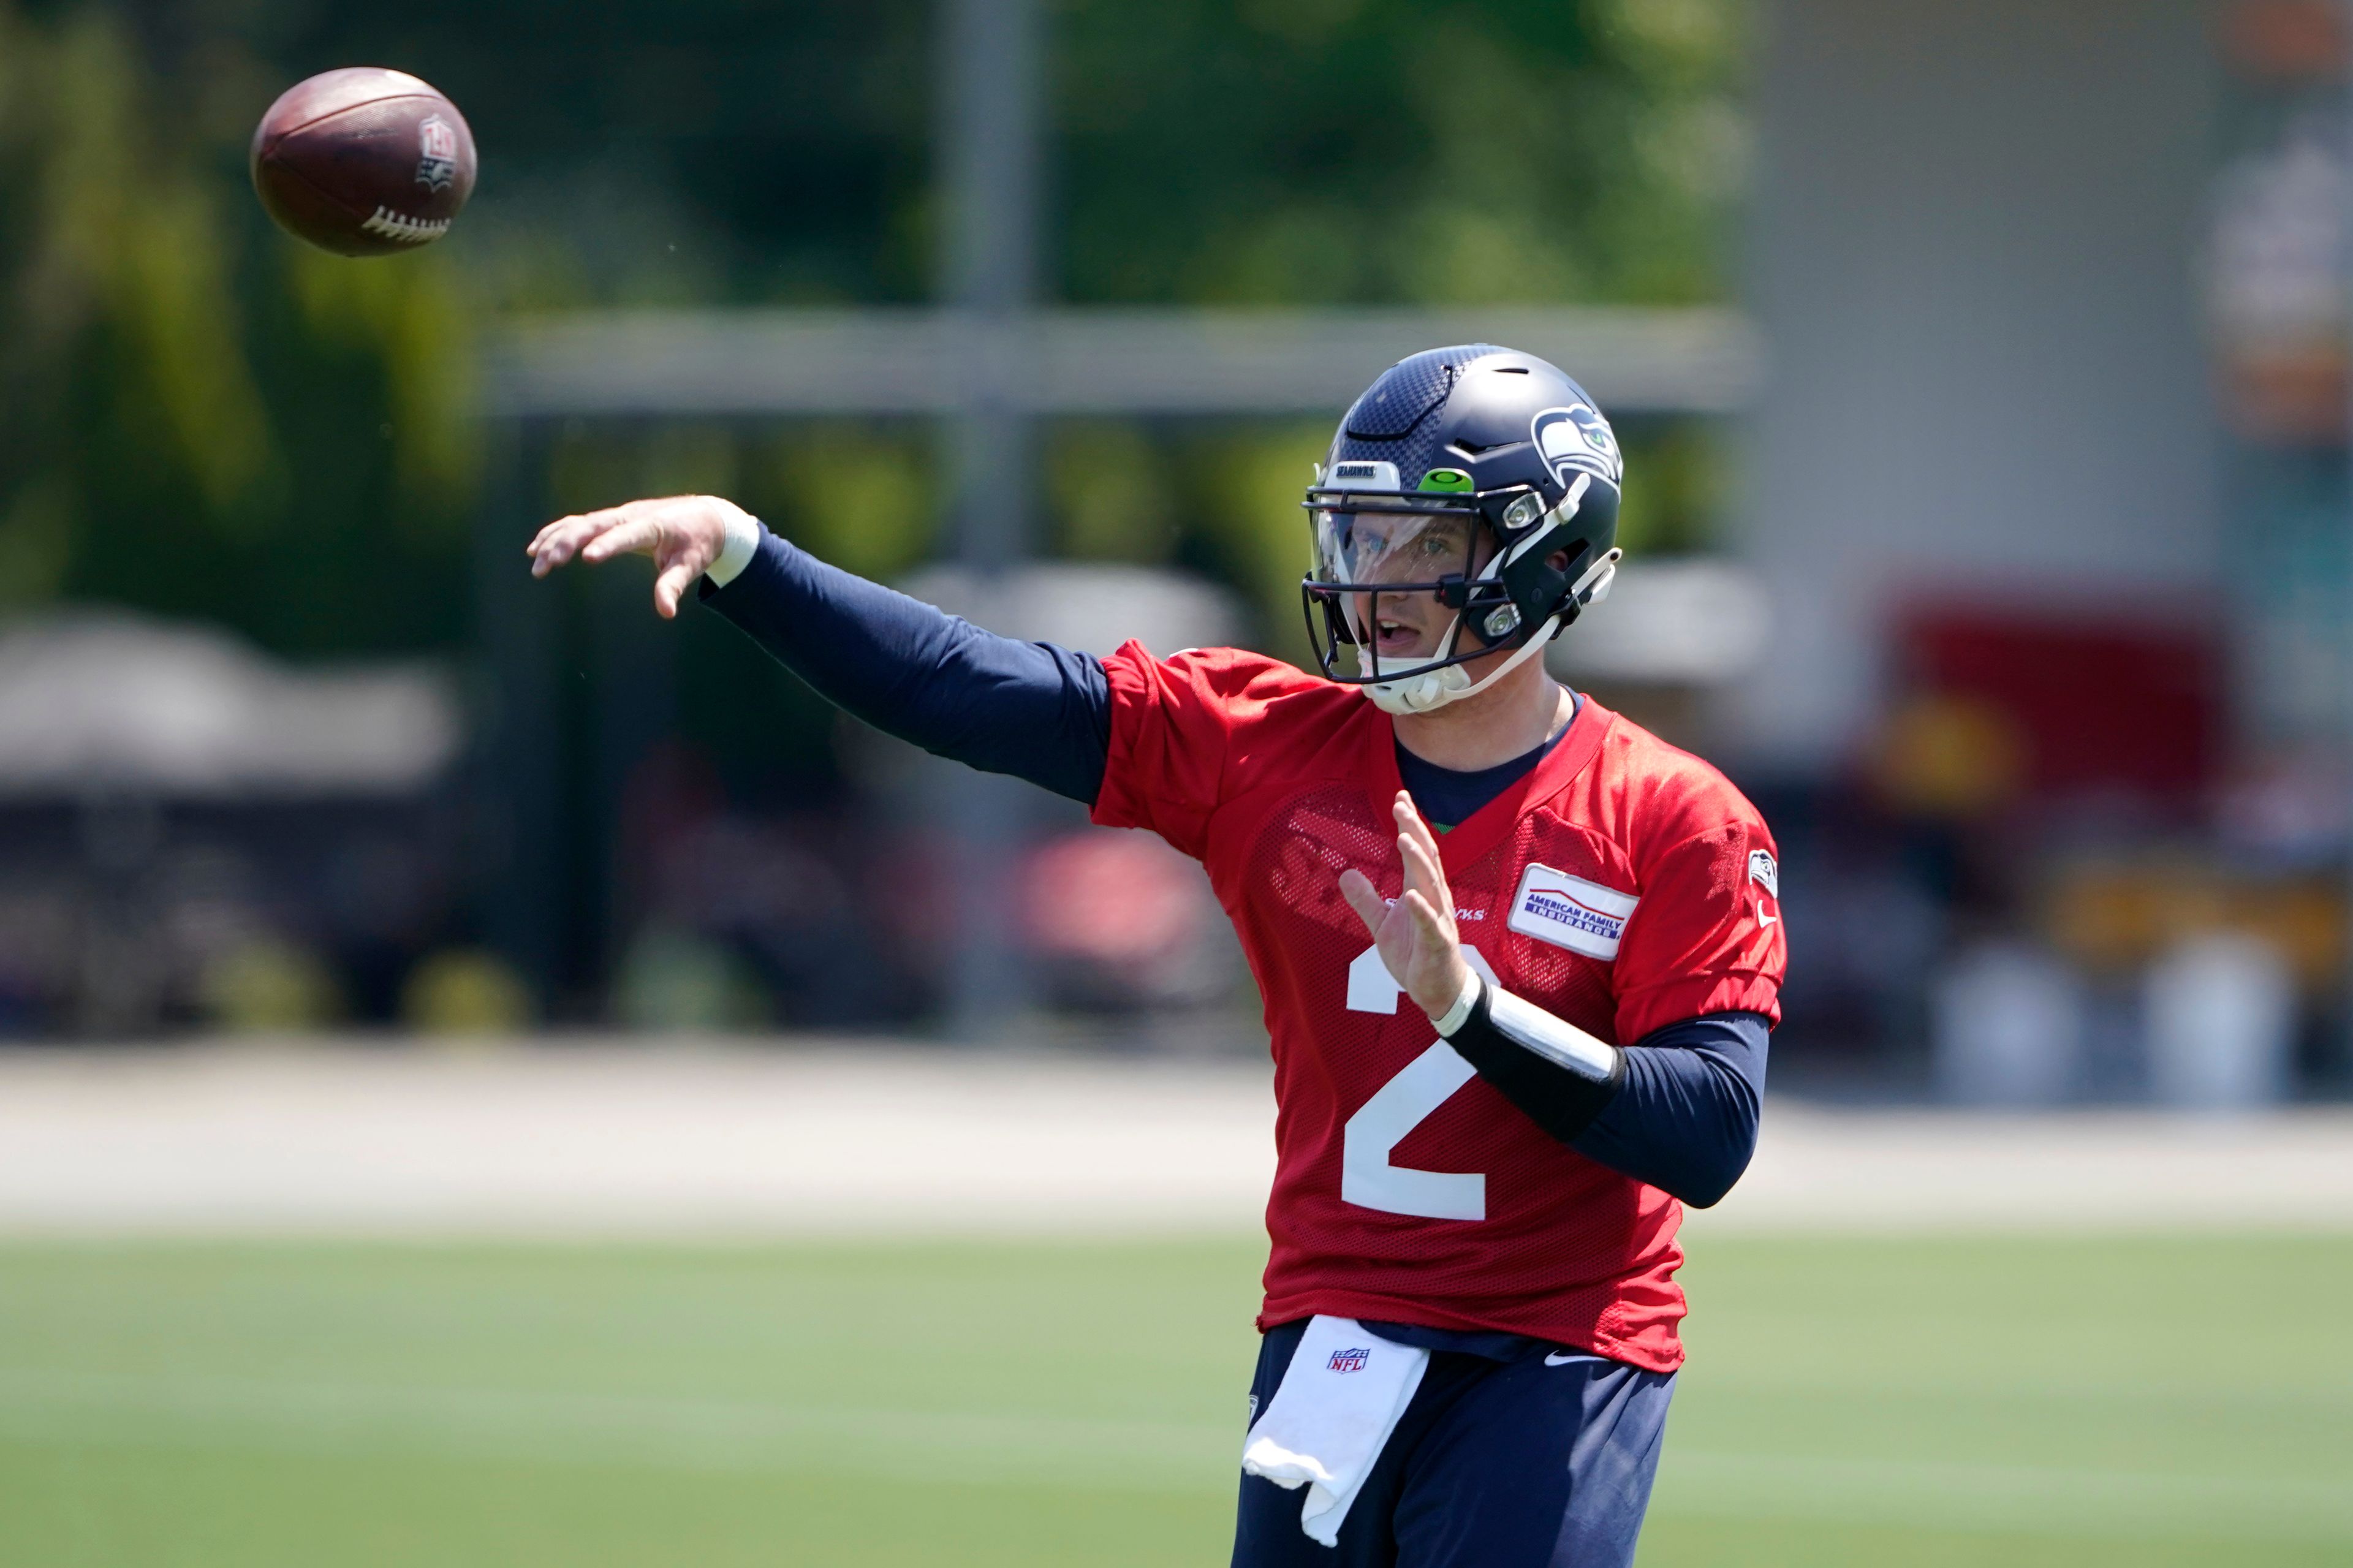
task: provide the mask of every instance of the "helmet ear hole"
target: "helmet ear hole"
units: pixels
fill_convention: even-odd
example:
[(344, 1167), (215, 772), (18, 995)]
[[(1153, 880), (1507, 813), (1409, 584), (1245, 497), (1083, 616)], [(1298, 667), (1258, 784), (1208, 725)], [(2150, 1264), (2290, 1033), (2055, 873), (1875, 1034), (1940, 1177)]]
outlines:
[(1578, 574), (1596, 556), (1594, 542), (1588, 538), (1571, 538), (1563, 545), (1540, 553), (1533, 552), (1505, 568), (1502, 575), (1511, 600), (1522, 610), (1522, 620), (1532, 624), (1560, 615), (1564, 626), (1575, 617), (1579, 607), (1574, 592)]

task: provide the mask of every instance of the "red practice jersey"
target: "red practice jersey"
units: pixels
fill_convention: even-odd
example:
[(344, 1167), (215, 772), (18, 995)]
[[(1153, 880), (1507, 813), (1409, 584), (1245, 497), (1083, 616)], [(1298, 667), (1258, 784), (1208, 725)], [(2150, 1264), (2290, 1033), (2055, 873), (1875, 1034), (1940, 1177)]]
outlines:
[[(1336, 884), (1345, 868), (1363, 869), (1387, 898), (1402, 890), (1390, 805), (1400, 788), (1391, 719), (1355, 690), (1238, 649), (1196, 650), (1158, 661), (1133, 641), (1105, 660), (1113, 704), (1110, 756), (1094, 820), (1150, 829), (1204, 863), (1261, 987), (1276, 1072), (1278, 1164), (1267, 1215), (1271, 1243), (1260, 1328), (1318, 1313), (1457, 1330), (1502, 1330), (1576, 1346), (1657, 1372), (1680, 1365), (1679, 1203), (1556, 1142), (1474, 1073), (1395, 984)], [(1751, 805), (1715, 769), (1589, 700), (1539, 766), (1439, 840), (1471, 962), (1512, 992), (1610, 1043), (1631, 1043), (1665, 1026), (1714, 1012), (1751, 1011), (1775, 1021), (1785, 956), (1774, 843)]]

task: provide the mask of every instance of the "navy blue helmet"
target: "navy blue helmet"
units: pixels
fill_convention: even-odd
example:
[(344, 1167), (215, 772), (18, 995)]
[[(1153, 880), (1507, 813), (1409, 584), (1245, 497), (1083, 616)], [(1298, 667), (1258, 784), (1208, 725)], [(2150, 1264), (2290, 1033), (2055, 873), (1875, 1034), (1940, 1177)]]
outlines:
[[(1483, 688), (1541, 647), (1606, 592), (1620, 552), (1614, 545), (1623, 465), (1610, 426), (1579, 385), (1546, 360), (1489, 344), (1429, 350), (1397, 363), (1363, 394), (1345, 416), (1303, 503), (1314, 520), (1314, 568), (1302, 582), (1303, 605), (1322, 674), (1359, 687), (1391, 712), (1426, 711)], [(1384, 595), (1429, 594), (1455, 615), (1434, 654), (1384, 666), (1374, 635)], [(1475, 685), (1461, 666), (1504, 647), (1520, 650)], [(1344, 647), (1356, 654), (1353, 672), (1340, 668)]]

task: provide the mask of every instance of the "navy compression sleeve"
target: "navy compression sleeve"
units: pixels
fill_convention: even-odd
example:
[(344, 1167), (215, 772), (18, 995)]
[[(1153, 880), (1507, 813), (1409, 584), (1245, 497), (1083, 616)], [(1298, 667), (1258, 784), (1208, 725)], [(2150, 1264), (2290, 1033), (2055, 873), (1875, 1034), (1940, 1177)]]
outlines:
[(1754, 1149), (1760, 1110), (1768, 1026), (1754, 1014), (1724, 1013), (1684, 1021), (1655, 1032), (1632, 1047), (1612, 1050), (1551, 1016), (1487, 984), (1445, 1037), (1476, 1071), (1548, 1135), (1605, 1165), (1653, 1185), (1697, 1207), (1718, 1202), (1742, 1173)]
[(876, 728), (940, 755), (982, 770), (1011, 774), (1090, 805), (1099, 794), (1110, 748), (1110, 691), (1103, 666), (1092, 655), (998, 637), (927, 605), (820, 562), (765, 531), (754, 558), (723, 588), (703, 581), (701, 597), (828, 700)]
[(1598, 1163), (1655, 1186), (1695, 1207), (1709, 1207), (1725, 1196), (1746, 1169), (1757, 1145), (1770, 1030), (1762, 1016), (1723, 1012), (1670, 1025), (1620, 1053), (1624, 1068), (1623, 1085), (1571, 1145)]

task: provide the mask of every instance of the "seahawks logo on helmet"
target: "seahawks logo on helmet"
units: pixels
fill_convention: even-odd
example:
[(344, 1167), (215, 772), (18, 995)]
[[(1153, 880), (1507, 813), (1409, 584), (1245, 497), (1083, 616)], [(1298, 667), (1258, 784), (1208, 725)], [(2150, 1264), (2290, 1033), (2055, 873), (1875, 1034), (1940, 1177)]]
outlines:
[(1572, 484), (1575, 472), (1588, 472), (1615, 487), (1620, 483), (1623, 460), (1612, 433), (1599, 412), (1588, 405), (1583, 403), (1544, 410), (1532, 420), (1532, 439), (1563, 487)]

